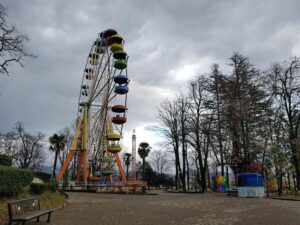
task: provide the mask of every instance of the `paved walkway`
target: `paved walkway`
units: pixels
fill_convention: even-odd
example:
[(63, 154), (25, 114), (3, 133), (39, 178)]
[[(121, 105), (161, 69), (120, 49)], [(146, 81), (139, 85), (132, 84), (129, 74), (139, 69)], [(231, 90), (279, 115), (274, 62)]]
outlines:
[(254, 225), (300, 225), (300, 201), (292, 201), (265, 199), (243, 199), (235, 197), (229, 197), (225, 195), (212, 193), (202, 194), (187, 194), (161, 193), (158, 195), (131, 195), (80, 193), (69, 193), (69, 200), (68, 205), (65, 209), (58, 211), (53, 214), (51, 225), (170, 225)]

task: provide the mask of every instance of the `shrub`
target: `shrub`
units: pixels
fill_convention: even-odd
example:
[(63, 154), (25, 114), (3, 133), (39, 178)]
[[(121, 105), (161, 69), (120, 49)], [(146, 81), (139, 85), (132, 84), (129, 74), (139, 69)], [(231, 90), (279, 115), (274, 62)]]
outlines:
[(0, 193), (4, 195), (9, 195), (16, 194), (22, 190), (22, 188), (30, 184), (33, 178), (33, 173), (31, 170), (15, 168), (0, 165)]
[(1, 154), (0, 157), (0, 165), (7, 166), (12, 166), (12, 159), (11, 157), (7, 155)]
[(57, 183), (56, 181), (50, 181), (52, 182), (44, 183), (32, 183), (30, 186), (31, 192), (34, 194), (41, 194), (45, 192), (49, 192), (54, 193), (57, 189), (58, 184)]
[(51, 180), (51, 174), (50, 174), (43, 172), (35, 172), (34, 176), (35, 174), (35, 178), (36, 177), (44, 181), (45, 182), (47, 182)]
[(56, 181), (51, 181), (53, 182), (50, 182), (46, 185), (48, 185), (47, 189), (48, 187), (49, 192), (55, 192), (57, 190), (58, 184)]
[(30, 186), (31, 190), (33, 194), (42, 194), (47, 188), (47, 184), (37, 183), (32, 183)]

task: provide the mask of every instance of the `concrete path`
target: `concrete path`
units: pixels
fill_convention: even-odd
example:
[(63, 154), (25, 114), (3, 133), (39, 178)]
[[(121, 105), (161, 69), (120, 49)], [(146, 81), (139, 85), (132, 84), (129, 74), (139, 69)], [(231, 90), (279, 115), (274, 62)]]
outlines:
[[(69, 193), (69, 199), (68, 205), (65, 209), (58, 211), (53, 214), (51, 225), (170, 225), (254, 225), (300, 225), (300, 201), (292, 201), (265, 199), (243, 199), (235, 197), (230, 197), (223, 194), (208, 193), (204, 194), (187, 194), (161, 193), (158, 195), (136, 195), (114, 194), (74, 193)], [(38, 223), (29, 223), (33, 225)], [(43, 222), (39, 224), (47, 224)]]

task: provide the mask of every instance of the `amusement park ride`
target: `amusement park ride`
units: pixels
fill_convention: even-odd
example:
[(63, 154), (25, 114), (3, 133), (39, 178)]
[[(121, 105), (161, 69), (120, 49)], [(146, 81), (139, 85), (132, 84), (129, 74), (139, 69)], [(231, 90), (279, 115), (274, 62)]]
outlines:
[[(93, 43), (84, 69), (79, 98), (77, 118), (77, 126), (69, 152), (58, 176), (56, 180), (61, 181), (71, 161), (76, 160), (77, 169), (76, 182), (82, 183), (86, 186), (91, 182), (97, 186), (146, 186), (145, 182), (136, 180), (135, 174), (128, 181), (123, 169), (119, 154), (122, 150), (121, 143), (123, 126), (127, 120), (126, 114), (127, 110), (127, 97), (129, 80), (127, 70), (128, 55), (124, 50), (124, 39), (113, 29), (107, 29), (100, 33), (97, 38)], [(114, 168), (116, 164), (120, 175), (116, 176)]]

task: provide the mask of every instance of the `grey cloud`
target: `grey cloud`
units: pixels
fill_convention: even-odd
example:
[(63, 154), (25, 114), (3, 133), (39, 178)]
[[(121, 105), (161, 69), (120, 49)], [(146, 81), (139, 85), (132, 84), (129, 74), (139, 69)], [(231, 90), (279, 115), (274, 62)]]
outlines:
[[(78, 93), (86, 58), (92, 43), (98, 33), (107, 28), (114, 27), (124, 36), (126, 43), (125, 48), (129, 55), (129, 74), (132, 81), (130, 85), (128, 121), (124, 129), (129, 131), (136, 127), (157, 121), (155, 107), (162, 101), (165, 95), (161, 92), (176, 93), (184, 84), (185, 78), (179, 80), (174, 78), (174, 72), (185, 65), (194, 64), (205, 62), (218, 63), (225, 65), (233, 51), (238, 51), (250, 57), (251, 61), (260, 68), (264, 68), (271, 62), (282, 60), (292, 55), (293, 50), (297, 44), (300, 31), (298, 10), (300, 5), (297, 1), (240, 1), (236, 0), (226, 1), (190, 1), (169, 0), (165, 1), (142, 1), (138, 0), (126, 1), (100, 1), (96, 0), (84, 1), (62, 1), (30, 0), (26, 1), (18, 0), (14, 1), (4, 0), (2, 4), (8, 7), (9, 21), (17, 25), (18, 29), (30, 37), (30, 41), (26, 45), (26, 49), (39, 57), (35, 59), (28, 59), (24, 60), (25, 68), (14, 67), (12, 76), (8, 78), (0, 78), (0, 102), (1, 106), (0, 115), (0, 132), (9, 130), (17, 120), (22, 120), (29, 129), (49, 134), (72, 123), (76, 116)], [(196, 73), (185, 76), (194, 77)]]

